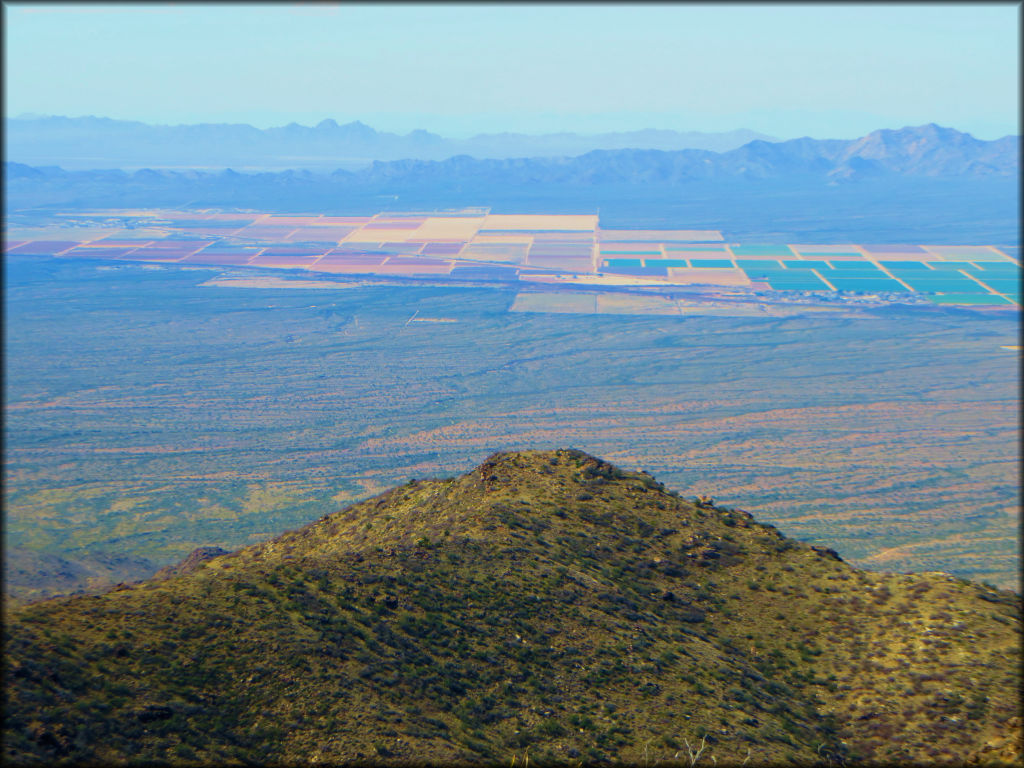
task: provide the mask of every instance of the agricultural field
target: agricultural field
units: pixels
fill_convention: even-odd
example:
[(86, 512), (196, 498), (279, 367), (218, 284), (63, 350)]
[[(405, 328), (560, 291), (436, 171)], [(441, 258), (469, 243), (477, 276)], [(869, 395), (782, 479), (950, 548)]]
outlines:
[[(692, 292), (657, 294), (530, 281), (459, 281), (449, 274), (410, 281), (408, 272), (331, 272), (250, 263), (260, 253), (309, 258), (295, 239), (262, 245), (222, 237), (173, 260), (168, 246), (154, 260), (133, 258), (130, 226), (104, 245), (63, 237), (10, 237), (5, 263), (5, 537), (8, 591), (22, 598), (118, 579), (177, 561), (197, 546), (235, 547), (261, 540), (406, 480), (460, 473), (498, 449), (572, 447), (654, 475), (688, 497), (706, 493), (806, 541), (831, 546), (856, 565), (892, 571), (942, 570), (1012, 588), (1019, 575), (1019, 312), (984, 306), (771, 303), (769, 294), (735, 292), (728, 300)], [(757, 261), (784, 273), (788, 262), (827, 262), (808, 268), (821, 274), (874, 263), (913, 285), (912, 269), (942, 280), (944, 263), (962, 275), (1012, 272), (1014, 257), (996, 248), (895, 250), (792, 245), (786, 253), (708, 240), (673, 254), (718, 252), (731, 263)], [(424, 222), (386, 219), (388, 243), (416, 241), (419, 269), (457, 259), (424, 254), (425, 247), (487, 225), (484, 245), (522, 244), (525, 222), (461, 214), (431, 226), (436, 239), (421, 237)], [(242, 229), (254, 224), (293, 232), (353, 230), (326, 249), (356, 249), (373, 219), (219, 216), (191, 215), (206, 230)], [(562, 224), (570, 253), (586, 231), (600, 250), (608, 234), (571, 220)], [(171, 214), (164, 220), (141, 219), (150, 243)], [(181, 253), (203, 238), (181, 226)], [(481, 262), (481, 268), (527, 270), (511, 262)], [(199, 259), (208, 248), (232, 261)], [(362, 252), (383, 267), (393, 256)], [(119, 257), (72, 254), (118, 251)]]
[(487, 209), (465, 209), (445, 213), (383, 212), (370, 216), (287, 215), (252, 212), (116, 211), (55, 215), (34, 231), (11, 232), (4, 253), (28, 256), (53, 255), (62, 258), (299, 270), (343, 276), (431, 277), (470, 281), (556, 283), (564, 285), (637, 286), (666, 290), (684, 288), (714, 295), (723, 290), (757, 295), (866, 296), (883, 301), (915, 301), (979, 307), (1012, 308), (1020, 307), (1020, 263), (1017, 249), (987, 245), (847, 244), (767, 244), (727, 242), (719, 230), (653, 230), (603, 228), (597, 215), (490, 214)]

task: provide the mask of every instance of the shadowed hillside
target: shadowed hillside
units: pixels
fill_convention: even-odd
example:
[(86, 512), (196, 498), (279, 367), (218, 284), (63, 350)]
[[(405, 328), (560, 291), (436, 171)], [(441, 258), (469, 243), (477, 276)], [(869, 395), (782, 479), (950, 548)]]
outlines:
[(740, 511), (680, 499), (647, 474), (623, 471), (576, 450), (499, 453), (461, 478), (412, 482), (271, 540), (225, 555), (206, 550), (158, 579), (100, 595), (57, 599), (11, 610), (6, 621), (7, 703), (4, 758), (12, 762), (333, 762), (358, 760), (451, 763), (559, 762), (621, 761), (687, 765), (702, 747), (699, 763), (858, 763), (999, 761), (1018, 757), (1019, 597), (941, 574), (891, 575), (858, 572), (827, 549), (796, 543)]

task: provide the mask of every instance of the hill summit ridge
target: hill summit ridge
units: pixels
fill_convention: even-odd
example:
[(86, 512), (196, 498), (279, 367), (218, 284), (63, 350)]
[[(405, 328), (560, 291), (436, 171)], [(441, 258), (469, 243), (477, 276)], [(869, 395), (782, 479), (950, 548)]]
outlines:
[(628, 472), (578, 450), (498, 452), (461, 477), (410, 482), (269, 540), (228, 553), (202, 550), (159, 578), (106, 593), (54, 599), (10, 609), (5, 627), (8, 695), (3, 754), (8, 763), (259, 762), (495, 764), (517, 761), (571, 765), (617, 762), (690, 765), (696, 751), (717, 764), (995, 762), (1019, 758), (1020, 598), (943, 574), (898, 575), (858, 571), (829, 549), (793, 541), (741, 511), (718, 507), (709, 499), (684, 500), (643, 472)]
[[(315, 556), (337, 552), (442, 543), (445, 539), (508, 544), (526, 536), (526, 532), (550, 531), (554, 535), (572, 532), (589, 535), (597, 546), (623, 535), (635, 536), (640, 541), (657, 541), (656, 533), (673, 524), (688, 528), (703, 520), (705, 527), (751, 526), (753, 518), (746, 512), (689, 504), (646, 473), (622, 470), (610, 463), (575, 449), (499, 451), (460, 477), (437, 480), (414, 480), (250, 549), (254, 557), (271, 559), (287, 552)], [(782, 538), (772, 526), (757, 526), (776, 538)]]

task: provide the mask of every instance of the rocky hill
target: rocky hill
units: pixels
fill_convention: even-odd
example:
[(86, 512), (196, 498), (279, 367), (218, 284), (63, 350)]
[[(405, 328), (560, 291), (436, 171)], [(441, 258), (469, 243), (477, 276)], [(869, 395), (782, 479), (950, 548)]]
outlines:
[(857, 571), (828, 550), (792, 541), (740, 511), (679, 498), (645, 473), (625, 472), (576, 450), (498, 453), (471, 472), (455, 479), (414, 481), (259, 545), (224, 554), (205, 550), (163, 577), (98, 595), (56, 599), (10, 610), (5, 623), (6, 687), (4, 758), (11, 763), (240, 762), (522, 763), (623, 761), (638, 764), (997, 762), (1019, 758), (1020, 597), (939, 574), (889, 575)]
[(353, 180), (376, 183), (401, 181), (411, 183), (487, 180), (513, 185), (538, 184), (571, 185), (614, 184), (678, 184), (695, 180), (747, 179), (752, 180), (870, 179), (880, 177), (966, 178), (1013, 177), (1019, 174), (1019, 137), (1006, 137), (993, 141), (980, 141), (965, 133), (931, 124), (894, 130), (877, 130), (857, 140), (820, 140), (805, 138), (776, 142), (756, 140), (725, 152), (690, 149), (669, 152), (650, 149), (595, 150), (575, 157), (553, 158), (477, 159), (464, 154), (441, 161), (405, 160), (376, 163), (351, 175)]

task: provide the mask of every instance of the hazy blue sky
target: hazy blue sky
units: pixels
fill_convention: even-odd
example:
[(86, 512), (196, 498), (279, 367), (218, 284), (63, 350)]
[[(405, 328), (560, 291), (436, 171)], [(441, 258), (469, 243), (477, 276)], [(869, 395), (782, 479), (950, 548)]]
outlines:
[(1019, 132), (1019, 8), (1018, 4), (632, 5), (332, 5), (320, 4), (134, 5), (5, 3), (5, 114), (95, 115), (160, 123), (247, 122), (258, 126), (360, 120), (380, 129), (404, 132), (420, 126), (452, 137), (503, 130), (534, 132), (569, 130), (584, 133), (649, 127), (714, 131), (745, 127), (782, 137), (853, 138), (874, 129), (936, 122), (988, 139)]

